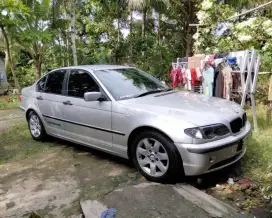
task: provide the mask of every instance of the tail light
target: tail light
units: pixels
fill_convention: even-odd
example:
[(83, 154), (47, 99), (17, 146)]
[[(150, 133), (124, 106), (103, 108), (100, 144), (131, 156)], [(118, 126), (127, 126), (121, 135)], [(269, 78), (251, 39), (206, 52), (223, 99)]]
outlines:
[(22, 96), (20, 96), (19, 101), (22, 102)]

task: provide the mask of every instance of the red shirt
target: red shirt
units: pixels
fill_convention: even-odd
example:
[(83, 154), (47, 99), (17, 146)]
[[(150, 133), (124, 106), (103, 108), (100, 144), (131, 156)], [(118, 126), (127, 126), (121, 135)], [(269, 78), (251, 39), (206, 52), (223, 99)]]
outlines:
[(170, 74), (170, 75), (172, 82), (172, 88), (176, 88), (182, 80), (182, 74), (180, 69), (173, 69)]
[(193, 69), (190, 69), (191, 73), (191, 85), (194, 86), (196, 85), (197, 75), (196, 69), (195, 68), (191, 68)]

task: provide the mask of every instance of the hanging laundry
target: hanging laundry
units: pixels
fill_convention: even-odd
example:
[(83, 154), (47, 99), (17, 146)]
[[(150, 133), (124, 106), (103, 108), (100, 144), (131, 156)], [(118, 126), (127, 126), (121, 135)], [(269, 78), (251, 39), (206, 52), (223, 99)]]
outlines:
[(241, 86), (241, 76), (240, 72), (238, 73), (232, 73), (232, 77), (233, 81), (232, 89), (236, 91), (237, 93), (237, 91), (241, 91), (242, 87)]
[(220, 58), (218, 59), (214, 59), (213, 64), (215, 71), (214, 77), (213, 92), (213, 96), (218, 97), (223, 97), (223, 88), (222, 83), (223, 85), (222, 79), (223, 81), (222, 69), (225, 63), (225, 59), (224, 58)]
[(232, 84), (233, 84), (232, 73), (231, 75), (232, 69), (230, 66), (226, 66), (222, 71), (224, 78), (224, 88), (223, 97), (228, 100), (230, 100)]
[(208, 65), (204, 70), (203, 73), (203, 80), (202, 84), (204, 93), (206, 96), (211, 96), (213, 95), (213, 91), (214, 75), (214, 68), (212, 68), (212, 67)]
[(191, 73), (191, 85), (194, 86), (196, 85), (197, 73), (195, 68), (191, 68), (193, 69), (190, 69)]
[(191, 70), (190, 69), (186, 69), (186, 76), (187, 80), (185, 88), (190, 91), (191, 91), (192, 87), (191, 86), (191, 79), (192, 81), (191, 76)]
[(200, 66), (201, 60), (204, 60), (205, 59), (205, 55), (204, 55), (199, 54), (195, 55), (191, 57), (188, 58), (188, 68), (195, 68), (199, 66)]
[(215, 55), (207, 55), (205, 58), (205, 62), (208, 62), (211, 66), (213, 63)]
[(215, 69), (214, 83), (213, 88), (213, 95), (214, 97), (218, 97), (223, 98), (223, 91), (224, 83), (224, 79), (221, 68), (219, 67), (218, 67), (216, 68)]
[(237, 63), (237, 58), (234, 56), (228, 56), (227, 59), (229, 65), (233, 65)]
[(181, 70), (181, 74), (182, 80), (181, 82), (183, 86), (184, 85), (188, 82), (187, 81), (186, 68), (182, 68)]
[(174, 88), (178, 87), (178, 86), (182, 80), (182, 75), (181, 70), (176, 68), (177, 69), (172, 69), (171, 74), (170, 72), (170, 76), (172, 83), (172, 88)]
[(200, 67), (197, 67), (196, 70), (197, 79), (198, 81), (202, 81), (202, 73)]

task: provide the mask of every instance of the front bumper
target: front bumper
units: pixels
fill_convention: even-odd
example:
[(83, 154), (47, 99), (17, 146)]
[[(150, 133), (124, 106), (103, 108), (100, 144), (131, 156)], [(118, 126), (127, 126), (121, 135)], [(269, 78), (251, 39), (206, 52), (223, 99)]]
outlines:
[(235, 135), (231, 135), (226, 138), (219, 140), (206, 143), (202, 144), (185, 144), (175, 143), (178, 149), (182, 158), (185, 175), (199, 175), (221, 169), (234, 163), (241, 159), (244, 155), (246, 151), (246, 146), (244, 143), (244, 139), (250, 134), (251, 127), (248, 121), (244, 128), (239, 134)]

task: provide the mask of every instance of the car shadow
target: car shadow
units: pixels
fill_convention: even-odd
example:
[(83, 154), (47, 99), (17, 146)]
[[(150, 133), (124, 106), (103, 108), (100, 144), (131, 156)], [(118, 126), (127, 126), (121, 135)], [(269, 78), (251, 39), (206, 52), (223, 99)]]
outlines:
[[(255, 161), (250, 159), (252, 154), (247, 154), (247, 152), (253, 152), (251, 151), (247, 151), (244, 157), (239, 161), (231, 165), (220, 170), (197, 176), (188, 176), (184, 177), (181, 173), (180, 176), (177, 176), (176, 180), (168, 183), (170, 184), (187, 183), (195, 187), (203, 190), (214, 187), (218, 184), (226, 183), (229, 178), (234, 178), (235, 181), (243, 176), (243, 169), (242, 165), (247, 161)], [(94, 155), (98, 159), (109, 161), (111, 161), (118, 164), (122, 164), (132, 169), (136, 169), (131, 161), (96, 149), (71, 142), (57, 138), (53, 137), (48, 137), (47, 141), (48, 141), (63, 147), (63, 149), (72, 149), (75, 154), (73, 155), (77, 155), (77, 153), (88, 152), (90, 156)], [(248, 146), (255, 146), (258, 142), (251, 137), (247, 140), (250, 142)], [(257, 152), (253, 159), (259, 158)]]
[(206, 189), (214, 187), (218, 184), (225, 183), (226, 183), (229, 178), (236, 178), (242, 177), (243, 173), (242, 174), (241, 161), (239, 161), (235, 163), (234, 164), (224, 168), (217, 171), (212, 172), (197, 176), (191, 176), (185, 177), (184, 182), (185, 182), (200, 189)]
[(102, 159), (104, 159), (108, 161), (111, 161), (118, 164), (123, 164), (128, 167), (130, 168), (134, 168), (133, 163), (129, 160), (103, 151), (79, 144), (61, 139), (50, 136), (48, 137), (47, 137), (46, 141), (53, 143), (62, 147), (64, 148), (62, 149), (71, 149), (74, 153), (74, 155), (76, 155), (83, 152), (88, 152), (90, 157), (91, 156), (93, 155), (98, 159), (104, 160)]

